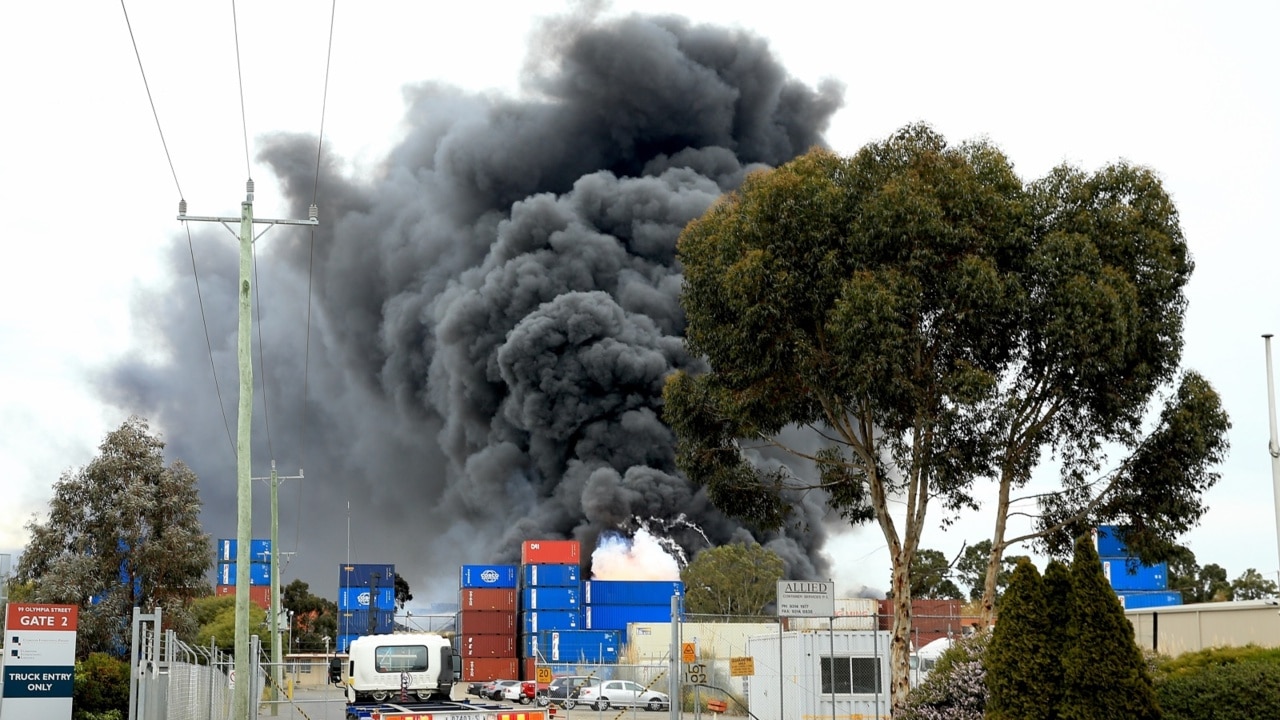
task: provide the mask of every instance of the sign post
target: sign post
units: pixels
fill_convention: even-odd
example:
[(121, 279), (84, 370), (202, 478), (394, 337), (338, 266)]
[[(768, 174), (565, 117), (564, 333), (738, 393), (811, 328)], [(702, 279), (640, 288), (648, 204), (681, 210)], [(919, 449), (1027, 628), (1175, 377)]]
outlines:
[(19, 603), (8, 603), (6, 610), (3, 703), (0, 707), (0, 720), (25, 720), (32, 718), (67, 720), (71, 718), (78, 606)]

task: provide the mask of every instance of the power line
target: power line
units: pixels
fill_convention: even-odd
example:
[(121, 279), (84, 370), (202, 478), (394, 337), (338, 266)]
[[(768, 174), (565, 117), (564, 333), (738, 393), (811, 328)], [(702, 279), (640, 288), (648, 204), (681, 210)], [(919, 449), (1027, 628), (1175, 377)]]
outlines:
[(229, 422), (221, 392), (214, 361), (210, 336), (207, 323), (198, 274), (190, 228), (186, 223), (183, 224), (186, 231), (193, 272), (204, 333), (218, 402), (230, 448), (234, 457), (236, 451), (235, 444), (229, 426)]
[(143, 65), (124, 1), (121, 0), (121, 5), (128, 30), (148, 99), (156, 124), (167, 160), (181, 201), (184, 199), (171, 156), (164, 135)]
[[(143, 64), (124, 0), (121, 0), (121, 7), (149, 102), (166, 157), (180, 200), (180, 212), (185, 213), (185, 199), (167, 143), (145, 72)], [(223, 419), (227, 437), (234, 455), (235, 445), (230, 432), (228, 421), (217, 375), (198, 274), (190, 228), (184, 225), (186, 231), (202, 324), (220, 411)]]
[(247, 177), (251, 178), (252, 174), (249, 153), (249, 147), (247, 131), (247, 124), (244, 97), (243, 84), (238, 36), (238, 26), (235, 7), (235, 0), (232, 0), (233, 30), (235, 38), (236, 61), (242, 120), (242, 124)]
[[(300, 468), (305, 468), (305, 455), (308, 435), (309, 415), (308, 409), (309, 383), (309, 359), (314, 270), (315, 227), (310, 231), (310, 242), (308, 268), (307, 314), (306, 321), (304, 360), (304, 382), (302, 404), (300, 456)], [(336, 0), (332, 0), (321, 107), (312, 202), (310, 210), (314, 214), (317, 210), (318, 186), (321, 164), (325, 119), (327, 107), (327, 92), (331, 66), (332, 47), (336, 14)], [(295, 523), (295, 549), (299, 541), (301, 520), (301, 489), (299, 489), (297, 512)]]

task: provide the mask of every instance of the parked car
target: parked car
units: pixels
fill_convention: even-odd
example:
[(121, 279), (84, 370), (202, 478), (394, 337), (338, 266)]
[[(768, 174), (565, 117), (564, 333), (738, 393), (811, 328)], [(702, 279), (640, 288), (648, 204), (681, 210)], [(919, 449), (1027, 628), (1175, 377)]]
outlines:
[(485, 697), (485, 688), (493, 681), (483, 680), (477, 680), (469, 682), (467, 689), (468, 695), (479, 697)]
[(500, 700), (505, 699), (507, 688), (514, 686), (518, 689), (521, 683), (519, 680), (496, 680), (487, 690), (486, 698), (493, 700)]
[(566, 709), (573, 709), (577, 704), (580, 689), (587, 686), (598, 685), (603, 681), (599, 678), (594, 676), (562, 676), (554, 679), (546, 688), (539, 692), (538, 705), (545, 706), (554, 703), (561, 705)]
[(534, 700), (536, 692), (536, 683), (532, 681), (519, 681), (502, 687), (502, 699), (511, 702), (516, 702), (522, 704), (528, 704)]
[(637, 683), (625, 680), (609, 680), (596, 685), (587, 686), (580, 689), (577, 700), (579, 704), (589, 704), (597, 711), (613, 707), (643, 707), (651, 712), (667, 708), (670, 703), (669, 696), (664, 693), (648, 689)]

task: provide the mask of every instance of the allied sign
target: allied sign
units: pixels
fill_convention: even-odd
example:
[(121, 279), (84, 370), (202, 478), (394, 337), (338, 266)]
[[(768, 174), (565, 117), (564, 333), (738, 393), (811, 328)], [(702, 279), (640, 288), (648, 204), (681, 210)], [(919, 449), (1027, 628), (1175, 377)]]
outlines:
[(777, 582), (777, 616), (782, 617), (835, 617), (834, 588), (833, 582), (792, 581), (785, 580)]
[(11, 602), (6, 607), (3, 675), (3, 702), (0, 706), (0, 720), (28, 720), (32, 718), (67, 720), (71, 717), (78, 607), (74, 605), (50, 605)]
[(754, 675), (754, 657), (730, 657), (730, 673), (731, 677), (748, 677)]

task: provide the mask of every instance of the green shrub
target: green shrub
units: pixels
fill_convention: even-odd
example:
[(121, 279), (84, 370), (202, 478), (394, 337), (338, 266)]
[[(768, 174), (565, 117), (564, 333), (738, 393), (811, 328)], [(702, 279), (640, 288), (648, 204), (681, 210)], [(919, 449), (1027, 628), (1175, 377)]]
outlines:
[(988, 698), (984, 660), (991, 634), (986, 631), (972, 637), (959, 640), (940, 657), (933, 670), (919, 686), (911, 690), (901, 716), (902, 720), (983, 720)]
[(1280, 666), (1280, 648), (1264, 648), (1254, 644), (1240, 647), (1218, 647), (1180, 655), (1175, 658), (1162, 660), (1157, 665), (1157, 671), (1163, 676), (1178, 676), (1198, 673), (1210, 669), (1223, 667), (1240, 663), (1264, 663)]
[(129, 664), (103, 653), (91, 653), (85, 660), (76, 663), (73, 691), (73, 720), (119, 720), (127, 715), (130, 687)]
[(1244, 661), (1221, 664), (1187, 665), (1175, 674), (1164, 677), (1156, 685), (1156, 693), (1166, 720), (1256, 720), (1260, 718), (1280, 718), (1280, 663)]

